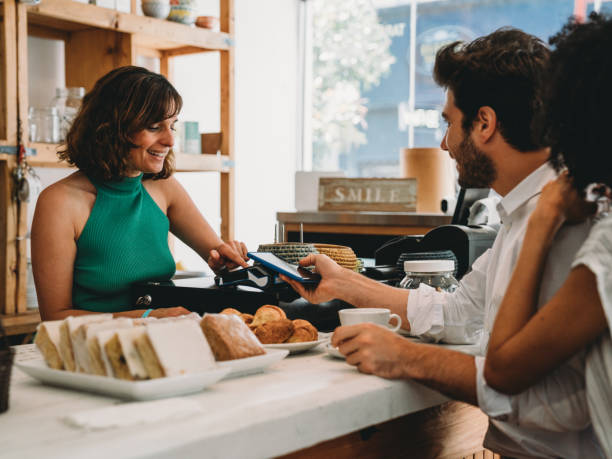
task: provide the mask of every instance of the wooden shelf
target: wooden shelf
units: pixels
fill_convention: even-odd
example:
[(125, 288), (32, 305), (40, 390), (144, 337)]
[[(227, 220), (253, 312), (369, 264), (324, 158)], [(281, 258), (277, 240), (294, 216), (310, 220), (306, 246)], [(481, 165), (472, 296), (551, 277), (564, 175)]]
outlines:
[[(228, 172), (232, 169), (233, 165), (228, 156), (205, 154), (197, 154), (175, 153), (176, 163), (176, 168), (178, 172), (193, 172), (197, 171), (202, 172)], [(65, 162), (58, 161), (57, 156), (57, 150), (60, 145), (45, 143), (31, 143), (29, 147), (36, 150), (36, 155), (28, 156), (27, 159), (28, 164), (35, 167), (56, 167), (60, 168), (69, 167)], [(0, 159), (4, 156), (10, 155), (0, 155)]]
[(36, 330), (36, 326), (40, 323), (41, 319), (40, 314), (37, 309), (25, 313), (10, 315), (0, 315), (0, 319), (7, 335), (12, 335), (32, 333)]
[(178, 172), (200, 171), (201, 172), (205, 171), (228, 172), (233, 168), (233, 161), (230, 160), (228, 156), (207, 154), (194, 154), (176, 153), (176, 168)]
[(206, 50), (227, 50), (234, 45), (232, 38), (228, 33), (218, 32), (165, 20), (119, 12), (114, 10), (68, 0), (44, 0), (43, 2), (28, 7), (28, 25), (34, 25), (36, 30), (35, 34), (44, 34), (43, 29), (50, 29), (50, 34), (61, 32), (71, 32), (95, 29), (107, 29), (134, 35), (134, 45), (161, 50), (172, 50), (173, 55), (190, 53)]
[[(89, 92), (98, 79), (112, 70), (122, 66), (141, 65), (140, 57), (144, 56), (159, 60), (159, 73), (172, 82), (174, 56), (212, 51), (218, 55), (220, 71), (219, 132), (202, 134), (202, 154), (175, 153), (177, 172), (220, 172), (219, 194), (221, 219), (220, 232), (224, 240), (234, 239), (234, 203), (235, 199), (234, 152), (234, 115), (235, 97), (234, 74), (234, 0), (219, 0), (219, 32), (178, 23), (104, 8), (71, 0), (46, 0), (34, 5), (16, 0), (0, 0), (0, 17), (4, 23), (0, 30), (0, 145), (13, 146), (17, 144), (19, 119), (24, 141), (28, 138), (29, 77), (28, 70), (29, 53), (28, 36), (63, 41), (65, 77), (64, 86), (80, 86)], [(0, 306), (1, 320), (17, 333), (32, 331), (40, 319), (37, 313), (27, 314), (26, 280), (26, 244), (23, 235), (27, 233), (27, 204), (13, 199), (13, 169), (17, 160), (12, 151), (0, 152), (0, 224)], [(28, 150), (27, 162), (34, 167), (66, 168), (70, 166), (57, 159), (58, 144), (32, 143), (26, 142)], [(135, 0), (130, 8), (135, 11)]]

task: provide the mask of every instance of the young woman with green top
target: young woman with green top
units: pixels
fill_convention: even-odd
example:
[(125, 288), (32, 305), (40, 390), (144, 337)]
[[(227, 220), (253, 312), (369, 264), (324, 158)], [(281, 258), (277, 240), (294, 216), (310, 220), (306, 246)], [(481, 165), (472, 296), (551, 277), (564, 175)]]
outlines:
[[(77, 167), (78, 171), (46, 188), (38, 198), (31, 232), (33, 272), (42, 320), (62, 319), (67, 316), (109, 311), (117, 316), (138, 317), (144, 314), (144, 310), (134, 309), (129, 300), (129, 288), (133, 282), (169, 280), (175, 274), (175, 264), (168, 245), (170, 231), (205, 259), (213, 270), (245, 265), (247, 248), (239, 241), (224, 242), (219, 238), (174, 176), (173, 133), (178, 114), (182, 107), (182, 99), (174, 87), (162, 76), (139, 67), (129, 66), (116, 69), (101, 78), (84, 98), (82, 106), (67, 136), (66, 143), (59, 154), (60, 158)], [(149, 315), (159, 317), (180, 315), (189, 312), (181, 307), (155, 309)]]

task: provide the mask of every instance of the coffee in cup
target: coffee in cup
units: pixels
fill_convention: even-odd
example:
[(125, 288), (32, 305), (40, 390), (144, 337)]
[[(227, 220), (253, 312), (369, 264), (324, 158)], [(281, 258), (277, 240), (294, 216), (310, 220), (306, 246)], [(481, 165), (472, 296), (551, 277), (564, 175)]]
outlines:
[[(401, 326), (401, 318), (399, 315), (391, 313), (389, 309), (383, 308), (353, 308), (351, 309), (343, 309), (338, 311), (340, 322), (343, 325), (351, 325), (369, 322), (378, 324), (387, 327), (392, 331), (396, 332)], [(390, 323), (393, 318), (396, 322), (395, 326)]]

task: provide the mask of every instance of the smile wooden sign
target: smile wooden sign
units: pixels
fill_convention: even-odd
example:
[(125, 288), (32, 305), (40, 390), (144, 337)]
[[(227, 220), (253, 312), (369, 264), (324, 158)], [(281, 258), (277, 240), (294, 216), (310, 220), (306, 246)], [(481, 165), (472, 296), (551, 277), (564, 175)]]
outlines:
[(340, 210), (359, 211), (416, 212), (417, 180), (412, 178), (319, 178), (319, 192), (318, 209), (324, 211), (336, 211)]

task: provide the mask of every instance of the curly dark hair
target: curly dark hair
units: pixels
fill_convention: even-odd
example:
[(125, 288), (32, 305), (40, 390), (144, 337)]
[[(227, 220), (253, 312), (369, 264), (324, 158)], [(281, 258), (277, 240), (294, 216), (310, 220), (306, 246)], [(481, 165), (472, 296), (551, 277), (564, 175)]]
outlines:
[(437, 51), (433, 74), (437, 84), (452, 91), (456, 105), (463, 114), (463, 128), (466, 133), (470, 133), (479, 109), (484, 106), (489, 106), (495, 111), (498, 121), (498, 127), (504, 139), (517, 150), (524, 152), (539, 149), (543, 144), (535, 129), (539, 122), (543, 109), (543, 87), (547, 73), (550, 53), (547, 45), (538, 38), (517, 29), (506, 27), (468, 43), (457, 41), (444, 46)]
[(546, 123), (544, 133), (545, 138), (551, 147), (551, 161), (558, 170), (566, 166), (577, 190), (584, 190), (590, 183), (601, 183), (612, 187), (612, 168), (605, 166), (609, 160), (607, 155), (612, 153), (610, 139), (612, 100), (612, 17), (592, 13), (586, 23), (582, 24), (571, 18), (558, 34), (550, 38), (550, 43), (555, 46), (551, 59), (551, 70), (554, 77), (547, 95)]
[[(126, 173), (129, 168), (129, 151), (137, 146), (130, 141), (131, 136), (155, 123), (165, 120), (178, 114), (182, 107), (182, 99), (177, 91), (164, 76), (151, 72), (145, 68), (133, 66), (125, 66), (113, 70), (99, 79), (90, 92), (85, 95), (80, 109), (67, 135), (66, 144), (58, 153), (58, 157), (77, 167), (93, 180), (102, 181), (120, 180)], [(174, 172), (174, 156), (171, 150), (165, 159), (162, 170), (157, 174), (145, 174), (145, 178), (160, 179), (169, 177)]]

